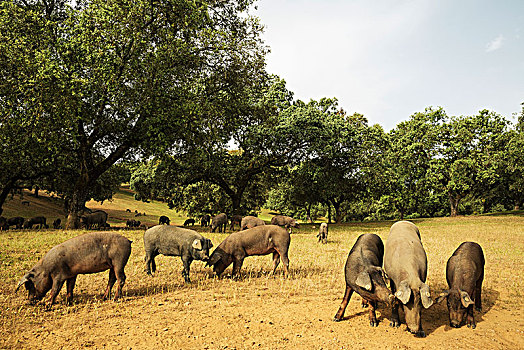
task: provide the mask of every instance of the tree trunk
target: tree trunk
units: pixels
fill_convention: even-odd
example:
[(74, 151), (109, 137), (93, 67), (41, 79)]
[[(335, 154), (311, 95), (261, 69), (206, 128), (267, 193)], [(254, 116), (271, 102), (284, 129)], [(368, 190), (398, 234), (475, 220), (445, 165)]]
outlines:
[(461, 197), (457, 195), (454, 196), (450, 194), (449, 197), (451, 214), (449, 215), (452, 217), (456, 217), (458, 214), (458, 209)]
[(15, 180), (11, 179), (5, 184), (5, 185), (0, 193), (0, 215), (2, 214), (3, 210), (3, 205), (5, 202), (15, 183)]
[(311, 211), (312, 203), (308, 203), (307, 207), (306, 208), (307, 214), (307, 218), (305, 219), (309, 220), (310, 223), (313, 223), (313, 221), (311, 217)]
[(35, 186), (34, 191), (34, 197), (37, 198), (38, 198), (39, 194), (39, 186)]
[(66, 229), (76, 229), (80, 228), (80, 221), (79, 214), (84, 211), (89, 185), (89, 175), (85, 172), (79, 176), (76, 183), (71, 197), (68, 202), (68, 209), (67, 207), (68, 214), (65, 226)]
[(336, 202), (337, 201), (333, 201), (333, 206), (335, 210), (335, 221), (338, 225), (339, 224), (341, 223), (341, 219), (342, 215), (340, 209), (341, 204)]
[(514, 210), (516, 211), (520, 210), (520, 201), (517, 201), (514, 206)]
[(331, 218), (331, 205), (329, 201), (327, 202), (328, 212), (328, 223), (330, 224), (332, 223)]
[(236, 193), (230, 197), (232, 202), (232, 215), (239, 215), (241, 198), (242, 194)]

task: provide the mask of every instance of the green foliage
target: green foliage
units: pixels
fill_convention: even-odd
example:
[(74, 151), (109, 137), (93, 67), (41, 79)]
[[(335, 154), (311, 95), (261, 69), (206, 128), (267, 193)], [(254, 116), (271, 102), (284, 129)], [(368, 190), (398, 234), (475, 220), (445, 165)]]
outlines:
[[(121, 1), (92, 0), (79, 2), (2, 2), (1, 19), (0, 63), (2, 67), (0, 98), (9, 115), (21, 110), (31, 118), (45, 118), (62, 127), (61, 137), (67, 145), (62, 153), (66, 159), (63, 164), (70, 165), (64, 187), (54, 183), (55, 189), (70, 199), (70, 214), (82, 209), (103, 174), (132, 150), (170, 149), (173, 144), (183, 148), (188, 143), (223, 139), (228, 133), (229, 119), (237, 115), (231, 112), (242, 111), (245, 92), (264, 76), (264, 58), (266, 50), (259, 37), (262, 29), (257, 19), (246, 14), (252, 2), (223, 1), (206, 3), (190, 1)], [(105, 189), (96, 195), (111, 194)]]

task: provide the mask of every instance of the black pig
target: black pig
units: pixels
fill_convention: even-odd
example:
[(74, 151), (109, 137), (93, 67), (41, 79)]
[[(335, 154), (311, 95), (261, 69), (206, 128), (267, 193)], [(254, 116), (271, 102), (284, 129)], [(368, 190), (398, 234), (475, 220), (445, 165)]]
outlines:
[(387, 278), (384, 271), (381, 267), (383, 262), (384, 246), (380, 237), (369, 232), (358, 237), (348, 256), (345, 267), (346, 290), (340, 307), (333, 321), (340, 321), (344, 314), (346, 308), (351, 296), (354, 291), (358, 293), (368, 305), (371, 305), (369, 312), (370, 325), (373, 327), (378, 325), (375, 312), (376, 305), (379, 300), (390, 305), (395, 301), (395, 297), (387, 287), (385, 280)]
[(145, 259), (146, 263), (146, 271), (149, 276), (156, 271), (155, 257), (160, 254), (168, 256), (180, 256), (182, 260), (184, 267), (182, 272), (185, 282), (190, 283), (189, 273), (191, 264), (193, 260), (198, 260), (207, 261), (209, 258), (209, 249), (213, 246), (210, 240), (205, 238), (195, 231), (174, 226), (158, 225), (147, 230), (144, 234)]
[(233, 262), (233, 268), (232, 275), (238, 274), (242, 266), (244, 258), (248, 256), (273, 254), (273, 274), (274, 274), (281, 258), (283, 263), (286, 277), (288, 274), (289, 260), (287, 255), (290, 242), (290, 235), (285, 229), (275, 225), (264, 225), (233, 233), (220, 243), (211, 256), (207, 265), (213, 266), (213, 271), (219, 276)]
[[(473, 303), (478, 312), (481, 310), (481, 291), (484, 274), (484, 270), (485, 258), (481, 246), (474, 242), (464, 242), (459, 246), (448, 260), (446, 270), (446, 276), (449, 289), (445, 291), (437, 298), (437, 302), (441, 302), (446, 297), (449, 314), (449, 318), (451, 327), (457, 328), (461, 327), (465, 320), (467, 327), (476, 328), (476, 324), (473, 312)], [(466, 320), (463, 319), (467, 315)]]
[(87, 274), (101, 272), (109, 269), (109, 280), (104, 299), (109, 298), (113, 284), (118, 281), (117, 290), (114, 297), (115, 301), (121, 296), (126, 277), (123, 271), (131, 252), (131, 241), (119, 234), (106, 232), (84, 234), (70, 239), (54, 247), (22, 278), (17, 287), (16, 292), (23, 284), (28, 291), (28, 298), (32, 303), (42, 299), (50, 289), (49, 306), (53, 305), (65, 281), (67, 285), (67, 302), (71, 303), (73, 296), (73, 291), (78, 274)]

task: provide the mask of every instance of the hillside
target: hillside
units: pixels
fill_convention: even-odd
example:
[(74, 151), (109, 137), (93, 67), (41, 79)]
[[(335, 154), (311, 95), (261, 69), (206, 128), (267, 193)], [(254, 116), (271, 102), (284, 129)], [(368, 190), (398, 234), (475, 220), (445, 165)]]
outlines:
[[(186, 218), (185, 213), (177, 212), (169, 209), (165, 203), (157, 201), (152, 201), (148, 203), (135, 200), (133, 192), (126, 185), (120, 188), (111, 201), (106, 201), (102, 204), (94, 201), (89, 201), (85, 206), (91, 209), (100, 209), (105, 211), (109, 214), (108, 221), (112, 226), (125, 226), (125, 222), (129, 219), (136, 219), (148, 225), (152, 225), (158, 223), (159, 216), (164, 215), (168, 216), (173, 224), (181, 226)], [(63, 201), (57, 197), (41, 191), (38, 198), (34, 196), (32, 192), (24, 190), (22, 195), (14, 195), (14, 198), (9, 197), (3, 207), (4, 210), (2, 216), (7, 217), (21, 216), (25, 218), (37, 216), (45, 216), (49, 225), (58, 217), (64, 222), (66, 215), (64, 208)], [(141, 213), (145, 213), (146, 216), (135, 217), (135, 210)], [(21, 202), (29, 202), (29, 205), (23, 204)], [(132, 212), (125, 212), (127, 208)]]

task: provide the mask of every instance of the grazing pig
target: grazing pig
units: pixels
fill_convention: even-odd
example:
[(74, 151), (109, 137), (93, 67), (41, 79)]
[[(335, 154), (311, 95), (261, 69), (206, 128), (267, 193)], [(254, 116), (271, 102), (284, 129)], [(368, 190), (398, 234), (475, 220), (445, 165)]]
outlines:
[(214, 251), (206, 265), (213, 266), (213, 270), (218, 277), (232, 262), (233, 266), (232, 275), (238, 274), (242, 266), (244, 258), (248, 256), (273, 254), (273, 274), (274, 274), (281, 258), (283, 263), (286, 277), (288, 275), (289, 264), (288, 251), (290, 240), (290, 234), (284, 229), (275, 225), (265, 225), (233, 233), (227, 237)]
[(16, 229), (22, 229), (23, 227), (24, 221), (25, 221), (23, 217), (15, 217), (7, 219), (7, 225), (8, 227), (13, 226), (15, 226)]
[(236, 223), (237, 225), (238, 223), (239, 229), (241, 226), (242, 216), (240, 215), (233, 215), (231, 219), (231, 221), (230, 230), (233, 231)]
[(384, 246), (380, 237), (375, 234), (369, 233), (360, 235), (351, 250), (346, 261), (345, 270), (346, 290), (340, 307), (333, 321), (341, 321), (348, 303), (353, 292), (357, 292), (370, 307), (369, 314), (370, 325), (374, 327), (378, 326), (378, 322), (376, 318), (375, 310), (377, 302), (381, 301), (391, 306), (395, 300), (395, 297), (387, 287), (385, 281), (387, 278), (384, 271), (381, 267), (383, 262)]
[(186, 220), (185, 221), (183, 225), (184, 226), (192, 225), (192, 227), (195, 223), (195, 220), (191, 218), (190, 218)]
[(288, 229), (291, 234), (292, 232), (292, 228), (299, 228), (299, 223), (294, 219), (292, 217), (280, 215), (275, 215), (271, 220), (271, 224), (274, 225), (283, 226), (287, 229)]
[(151, 276), (156, 270), (156, 265), (154, 259), (157, 255), (162, 254), (168, 256), (180, 256), (182, 260), (184, 267), (182, 272), (185, 282), (190, 283), (189, 273), (190, 271), (190, 265), (193, 260), (197, 260), (208, 261), (209, 257), (209, 251), (212, 246), (211, 240), (205, 238), (195, 231), (174, 226), (157, 225), (147, 230), (144, 234), (144, 240), (146, 269), (146, 273)]
[[(476, 324), (473, 312), (473, 303), (478, 312), (481, 310), (481, 291), (484, 274), (484, 267), (485, 261), (483, 251), (479, 244), (472, 242), (463, 242), (455, 251), (448, 261), (446, 269), (446, 277), (449, 289), (445, 291), (437, 298), (437, 302), (441, 302), (446, 297), (451, 327), (460, 328), (465, 321), (468, 327), (476, 328)], [(466, 320), (463, 317), (467, 315)]]
[[(318, 238), (318, 242), (322, 241), (323, 245), (327, 243), (328, 229), (328, 224), (326, 223), (321, 223), (319, 228), (319, 232), (317, 236)], [(382, 262), (382, 258), (381, 256), (381, 260)], [(380, 266), (382, 265), (381, 263)]]
[(162, 224), (170, 225), (170, 221), (169, 217), (163, 215), (159, 217), (159, 225), (164, 225)]
[(132, 219), (126, 221), (126, 226), (129, 228), (135, 228), (140, 227), (141, 223), (142, 222)]
[[(419, 337), (425, 337), (425, 333), (422, 328), (421, 313), (422, 307), (429, 308), (433, 302), (431, 298), (429, 287), (425, 282), (427, 275), (427, 259), (426, 254), (420, 239), (420, 234), (417, 226), (410, 222), (406, 221), (400, 221), (392, 225), (385, 247), (384, 266), (385, 270), (391, 281), (391, 290), (403, 305), (406, 323), (409, 331)], [(398, 309), (399, 305), (395, 304), (392, 309), (392, 319), (391, 326), (398, 327), (400, 324)]]
[(29, 219), (24, 222), (24, 229), (29, 229), (34, 227), (32, 226), (39, 225), (39, 229), (46, 228), (46, 218), (42, 216), (38, 216)]
[(61, 220), (62, 219), (58, 218), (57, 219), (53, 221), (53, 228), (55, 229), (59, 229), (61, 226)]
[(22, 278), (17, 287), (16, 292), (23, 284), (28, 291), (28, 299), (33, 303), (43, 298), (50, 289), (49, 306), (53, 304), (64, 282), (67, 286), (66, 302), (71, 303), (73, 296), (73, 291), (78, 274), (87, 274), (101, 272), (109, 269), (109, 280), (104, 299), (109, 298), (113, 284), (118, 281), (117, 289), (114, 299), (121, 297), (126, 277), (123, 271), (131, 252), (131, 241), (119, 234), (106, 232), (98, 232), (94, 233), (87, 233), (70, 239), (54, 247)]
[(247, 216), (243, 218), (241, 222), (241, 230), (243, 230), (259, 226), (261, 226), (265, 225), (265, 222), (262, 220), (254, 216)]
[(211, 219), (210, 215), (208, 214), (204, 214), (200, 219), (200, 223), (202, 227), (206, 227), (209, 226)]
[(225, 232), (228, 221), (227, 215), (224, 213), (220, 213), (212, 218), (211, 227), (211, 232), (215, 232), (215, 231), (218, 227), (218, 232), (220, 233)]
[(91, 213), (87, 214), (86, 214), (80, 217), (81, 223), (86, 229), (90, 229), (96, 227), (100, 229), (105, 228), (108, 215), (105, 211), (98, 210)]

